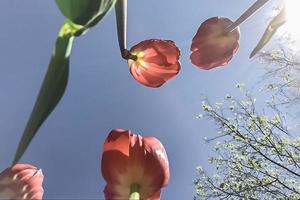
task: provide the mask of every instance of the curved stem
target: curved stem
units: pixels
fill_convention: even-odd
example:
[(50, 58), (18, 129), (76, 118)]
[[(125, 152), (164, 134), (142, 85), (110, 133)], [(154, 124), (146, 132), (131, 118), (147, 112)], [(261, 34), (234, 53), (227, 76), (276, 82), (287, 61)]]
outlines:
[(118, 39), (120, 51), (123, 58), (127, 60), (130, 59), (136, 60), (138, 58), (130, 53), (127, 49), (127, 0), (117, 0), (115, 7), (116, 19), (117, 27)]
[(135, 183), (131, 185), (130, 190), (130, 195), (129, 200), (140, 200), (139, 189), (140, 191), (140, 186), (137, 184)]
[(285, 8), (283, 8), (278, 15), (277, 15), (272, 19), (260, 40), (256, 47), (253, 50), (250, 55), (250, 59), (251, 58), (257, 54), (271, 39), (276, 32), (278, 28), (284, 24), (285, 24), (286, 20), (286, 12)]
[(237, 27), (250, 17), (266, 3), (270, 0), (257, 0), (254, 4), (247, 9), (238, 19), (229, 26), (226, 28), (225, 32), (230, 32), (237, 28)]

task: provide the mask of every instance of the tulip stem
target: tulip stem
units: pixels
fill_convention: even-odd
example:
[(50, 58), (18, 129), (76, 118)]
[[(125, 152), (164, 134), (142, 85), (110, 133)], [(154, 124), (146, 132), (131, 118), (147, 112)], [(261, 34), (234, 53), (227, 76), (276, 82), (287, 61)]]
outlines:
[(117, 26), (118, 40), (120, 50), (122, 58), (129, 60), (127, 59), (137, 60), (137, 56), (131, 54), (127, 48), (127, 0), (117, 0), (115, 7), (116, 19)]
[(266, 3), (270, 0), (257, 0), (254, 4), (247, 9), (238, 19), (225, 29), (225, 32), (230, 32), (236, 29), (236, 28), (250, 17)]
[(139, 192), (140, 188), (139, 184), (134, 183), (134, 184), (131, 185), (130, 190), (130, 195), (129, 200), (140, 200), (140, 197)]

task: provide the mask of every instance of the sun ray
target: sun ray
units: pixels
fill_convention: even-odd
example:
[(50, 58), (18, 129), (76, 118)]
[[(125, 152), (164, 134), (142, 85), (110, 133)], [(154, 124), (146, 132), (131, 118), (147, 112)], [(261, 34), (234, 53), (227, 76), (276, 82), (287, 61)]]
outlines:
[(287, 22), (285, 26), (287, 31), (296, 39), (300, 40), (300, 25), (299, 21), (300, 17), (300, 0), (285, 0), (284, 3), (285, 4), (286, 12)]

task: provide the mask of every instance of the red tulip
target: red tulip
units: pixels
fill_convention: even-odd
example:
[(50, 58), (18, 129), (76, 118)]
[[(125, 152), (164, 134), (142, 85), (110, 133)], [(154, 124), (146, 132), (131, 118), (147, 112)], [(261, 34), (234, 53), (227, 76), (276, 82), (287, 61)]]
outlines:
[(192, 63), (202, 69), (207, 70), (220, 66), (226, 65), (230, 61), (234, 54), (237, 50), (239, 46), (239, 39), (240, 35), (239, 28), (237, 28), (230, 32), (226, 31), (226, 28), (232, 24), (233, 22), (227, 18), (218, 17), (214, 17), (209, 19), (202, 23), (192, 41), (191, 49), (192, 53), (190, 57)]
[(122, 199), (132, 199), (135, 191), (138, 195), (133, 199), (154, 200), (159, 200), (160, 198), (161, 188), (167, 185), (169, 180), (169, 170), (168, 159), (164, 148), (160, 141), (153, 137), (143, 137), (139, 135), (133, 134), (129, 131), (120, 129), (113, 129), (110, 133), (104, 143), (101, 167), (103, 176), (107, 183), (107, 184), (104, 190), (105, 198), (109, 200)]
[(180, 69), (180, 65), (179, 61), (180, 52), (173, 41), (169, 40), (160, 40), (153, 39), (149, 40), (146, 40), (139, 43), (131, 48), (130, 52), (137, 60), (129, 59), (128, 62), (132, 76), (139, 82), (144, 85), (150, 87), (159, 87), (172, 78), (177, 75)]
[(20, 199), (41, 200), (43, 196), (43, 189), (42, 185), (44, 177), (41, 169), (37, 169), (37, 168), (31, 165), (27, 164), (17, 164), (13, 166), (6, 169), (0, 173), (0, 198), (15, 199)]

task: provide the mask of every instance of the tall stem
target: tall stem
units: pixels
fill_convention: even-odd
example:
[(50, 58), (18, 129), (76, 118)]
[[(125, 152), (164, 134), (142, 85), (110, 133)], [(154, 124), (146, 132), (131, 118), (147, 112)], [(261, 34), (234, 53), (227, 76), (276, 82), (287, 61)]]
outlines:
[(115, 7), (116, 19), (117, 27), (118, 39), (120, 51), (123, 58), (127, 60), (130, 59), (136, 60), (138, 58), (130, 53), (127, 48), (127, 0), (117, 0)]
[(129, 200), (140, 200), (139, 189), (140, 191), (140, 186), (137, 184), (135, 183), (131, 185), (130, 191), (130, 195)]
[(246, 20), (251, 16), (258, 10), (266, 3), (270, 0), (257, 0), (254, 4), (247, 9), (238, 19), (229, 26), (226, 28), (225, 32), (230, 32), (234, 30), (235, 29)]

